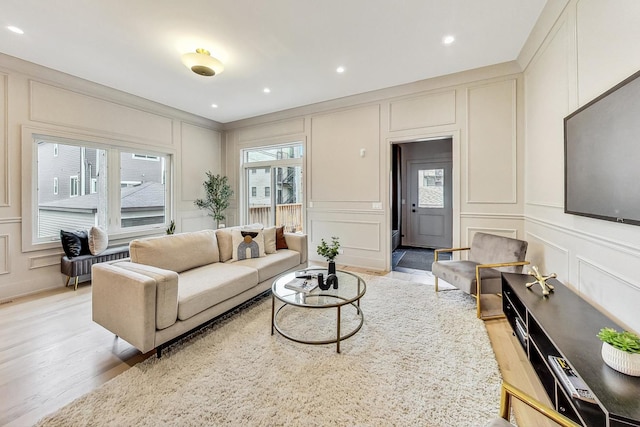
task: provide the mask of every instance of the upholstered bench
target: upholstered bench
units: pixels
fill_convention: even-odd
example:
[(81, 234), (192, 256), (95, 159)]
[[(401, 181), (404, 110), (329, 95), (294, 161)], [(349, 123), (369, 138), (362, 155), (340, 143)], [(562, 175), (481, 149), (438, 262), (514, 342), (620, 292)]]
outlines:
[(66, 286), (69, 286), (71, 278), (74, 278), (74, 290), (77, 290), (78, 282), (80, 276), (91, 274), (91, 268), (93, 264), (106, 262), (128, 258), (129, 256), (129, 245), (116, 247), (108, 248), (97, 255), (82, 255), (70, 258), (66, 255), (62, 257), (61, 264), (61, 273), (67, 276)]

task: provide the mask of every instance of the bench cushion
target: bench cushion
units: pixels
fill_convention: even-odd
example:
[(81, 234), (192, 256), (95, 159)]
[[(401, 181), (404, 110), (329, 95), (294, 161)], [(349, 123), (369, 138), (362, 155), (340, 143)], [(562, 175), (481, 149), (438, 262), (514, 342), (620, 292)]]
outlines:
[(98, 255), (83, 255), (71, 258), (71, 259), (64, 255), (61, 260), (61, 273), (69, 277), (76, 277), (84, 275), (91, 274), (91, 268), (93, 264), (112, 261), (122, 259), (129, 257), (129, 250), (128, 246), (110, 247)]

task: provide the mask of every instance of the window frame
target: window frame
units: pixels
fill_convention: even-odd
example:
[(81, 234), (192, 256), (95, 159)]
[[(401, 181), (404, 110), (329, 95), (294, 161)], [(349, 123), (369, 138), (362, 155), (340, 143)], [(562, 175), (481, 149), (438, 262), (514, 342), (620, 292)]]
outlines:
[(38, 237), (38, 139), (54, 143), (107, 150), (107, 170), (118, 170), (120, 152), (139, 152), (154, 156), (166, 157), (165, 176), (165, 211), (164, 224), (130, 227), (121, 227), (120, 198), (120, 189), (113, 186), (119, 184), (120, 174), (108, 174), (109, 188), (107, 202), (109, 206), (107, 225), (110, 244), (128, 243), (131, 239), (159, 234), (164, 231), (175, 214), (175, 173), (176, 149), (162, 146), (143, 145), (136, 142), (85, 134), (78, 134), (63, 131), (23, 126), (22, 131), (22, 208), (25, 213), (23, 217), (22, 251), (26, 252), (60, 248), (60, 237)]
[[(251, 193), (248, 184), (248, 179), (249, 170), (258, 170), (263, 167), (269, 174), (272, 168), (300, 167), (303, 182), (306, 187), (306, 155), (307, 151), (306, 138), (302, 138), (293, 141), (289, 140), (279, 142), (273, 141), (269, 144), (261, 145), (246, 145), (241, 147), (239, 151), (240, 161), (240, 204), (239, 208), (240, 212), (241, 223), (249, 223), (249, 216), (248, 202)], [(263, 161), (247, 161), (247, 152), (265, 150), (285, 148), (289, 147), (294, 148), (298, 146), (301, 147), (302, 153), (301, 157), (295, 158), (284, 158), (278, 153), (276, 158)], [(303, 187), (301, 205), (302, 203), (302, 223), (301, 225), (303, 230), (307, 229), (306, 218), (306, 209), (307, 189)], [(275, 209), (275, 198), (278, 192), (270, 191), (272, 209)], [(270, 185), (274, 186), (274, 177), (272, 176)], [(263, 224), (266, 227), (274, 224)], [(274, 223), (276, 215), (272, 215)]]

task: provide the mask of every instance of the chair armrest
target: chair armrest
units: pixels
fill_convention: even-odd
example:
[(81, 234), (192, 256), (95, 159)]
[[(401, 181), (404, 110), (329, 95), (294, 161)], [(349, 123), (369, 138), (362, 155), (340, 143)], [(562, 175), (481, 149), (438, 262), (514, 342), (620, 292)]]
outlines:
[(480, 270), (484, 268), (497, 268), (515, 266), (521, 266), (528, 265), (531, 263), (528, 261), (518, 261), (514, 262), (497, 263), (489, 264), (480, 264), (476, 265), (476, 271), (477, 293), (478, 297), (481, 293), (481, 277)]
[(439, 253), (446, 252), (466, 251), (472, 249), (469, 247), (462, 247), (458, 248), (452, 248), (440, 249), (436, 249), (434, 252), (434, 262), (438, 262)]
[(501, 394), (500, 417), (509, 421), (511, 413), (512, 397), (517, 399), (554, 422), (563, 427), (577, 427), (581, 426), (578, 424), (534, 398), (508, 383), (503, 382), (501, 389)]

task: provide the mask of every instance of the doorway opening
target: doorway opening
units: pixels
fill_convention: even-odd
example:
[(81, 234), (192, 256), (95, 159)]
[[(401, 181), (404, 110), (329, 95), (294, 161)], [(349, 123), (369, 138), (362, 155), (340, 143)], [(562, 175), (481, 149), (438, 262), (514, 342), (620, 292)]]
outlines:
[(452, 170), (452, 148), (453, 142), (451, 136), (437, 139), (396, 143), (392, 145), (392, 267), (393, 271), (430, 271), (435, 249), (452, 247), (453, 225), (452, 192), (453, 187)]

